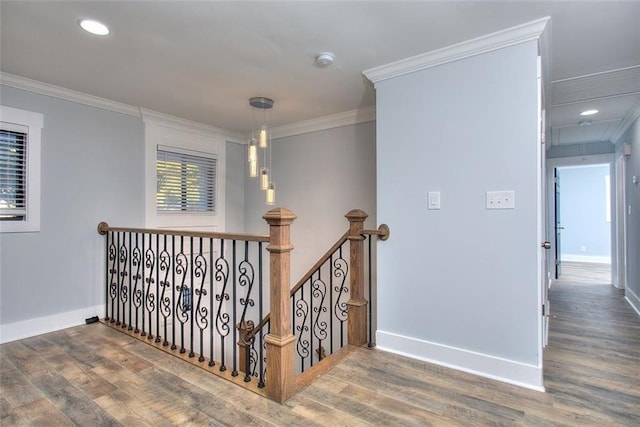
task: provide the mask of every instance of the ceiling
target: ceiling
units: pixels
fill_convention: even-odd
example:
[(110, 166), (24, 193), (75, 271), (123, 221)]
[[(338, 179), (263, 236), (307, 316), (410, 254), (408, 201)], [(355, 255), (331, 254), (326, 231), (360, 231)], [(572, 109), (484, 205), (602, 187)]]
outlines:
[[(544, 17), (551, 16), (550, 93), (546, 96), (553, 144), (614, 141), (623, 127), (640, 114), (640, 1), (544, 1), (334, 1), (69, 1), (41, 2), (0, 0), (0, 65), (3, 72), (238, 132), (247, 132), (251, 126), (250, 96), (265, 96), (275, 99), (271, 123), (280, 126), (375, 105), (374, 86), (362, 76), (362, 71)], [(111, 35), (104, 37), (91, 35), (81, 30), (77, 22), (82, 18), (98, 19), (110, 27)], [(315, 55), (324, 51), (332, 51), (337, 59), (331, 67), (314, 67)], [(590, 118), (590, 125), (579, 126), (581, 111), (592, 107), (601, 111)]]

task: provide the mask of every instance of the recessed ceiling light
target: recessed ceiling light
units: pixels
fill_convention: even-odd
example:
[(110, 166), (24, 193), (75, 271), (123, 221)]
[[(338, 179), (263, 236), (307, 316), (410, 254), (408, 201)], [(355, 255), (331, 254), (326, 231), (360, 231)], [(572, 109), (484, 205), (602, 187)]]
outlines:
[(580, 113), (581, 116), (586, 116), (593, 115), (599, 112), (599, 110), (593, 109), (589, 110), (586, 110)]
[(108, 35), (110, 31), (107, 26), (97, 21), (88, 19), (80, 20), (80, 26), (86, 31), (92, 34), (101, 36)]

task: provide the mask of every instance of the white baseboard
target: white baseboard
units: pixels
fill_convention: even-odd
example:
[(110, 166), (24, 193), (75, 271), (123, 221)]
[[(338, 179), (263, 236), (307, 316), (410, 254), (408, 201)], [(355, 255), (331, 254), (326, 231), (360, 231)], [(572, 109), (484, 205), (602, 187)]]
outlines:
[(627, 287), (625, 290), (625, 299), (637, 313), (640, 317), (640, 297)]
[(607, 264), (611, 264), (611, 257), (609, 256), (584, 255), (575, 254), (561, 254), (561, 261), (575, 262), (594, 263)]
[(90, 307), (27, 320), (6, 324), (0, 325), (0, 344), (59, 330), (83, 324), (86, 318), (94, 316), (104, 317), (104, 305), (97, 305), (99, 306)]
[(439, 365), (481, 376), (538, 391), (545, 391), (543, 383), (543, 371), (542, 367), (509, 360), (436, 343), (421, 340), (378, 330), (376, 334), (376, 348), (382, 350)]

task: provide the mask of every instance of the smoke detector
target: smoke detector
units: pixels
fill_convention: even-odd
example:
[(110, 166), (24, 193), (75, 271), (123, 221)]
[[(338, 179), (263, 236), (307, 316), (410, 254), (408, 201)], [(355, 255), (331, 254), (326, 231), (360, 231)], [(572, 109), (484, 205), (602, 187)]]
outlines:
[(335, 56), (333, 53), (329, 52), (320, 52), (316, 57), (314, 65), (317, 67), (322, 68), (328, 67), (330, 65), (335, 61)]

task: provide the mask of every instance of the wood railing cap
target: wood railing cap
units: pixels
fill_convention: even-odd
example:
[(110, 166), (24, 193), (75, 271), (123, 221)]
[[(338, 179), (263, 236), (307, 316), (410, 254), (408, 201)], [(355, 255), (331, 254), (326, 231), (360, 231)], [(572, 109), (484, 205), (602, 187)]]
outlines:
[(368, 214), (362, 210), (358, 209), (354, 209), (350, 211), (344, 216), (350, 221), (355, 221), (360, 220), (364, 221), (368, 216)]
[(263, 217), (269, 224), (273, 224), (280, 223), (285, 224), (293, 222), (297, 217), (295, 213), (288, 209), (283, 207), (280, 207), (269, 210)]

